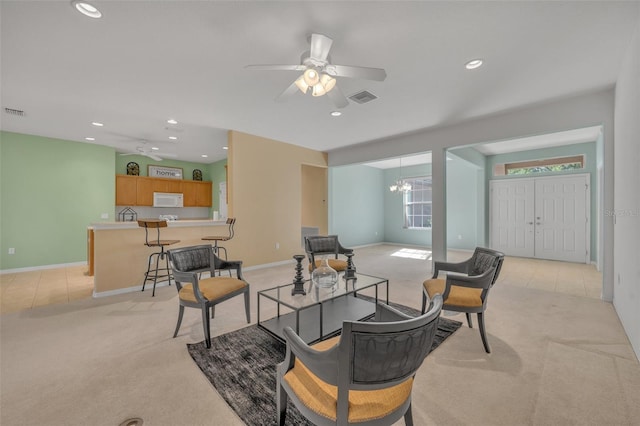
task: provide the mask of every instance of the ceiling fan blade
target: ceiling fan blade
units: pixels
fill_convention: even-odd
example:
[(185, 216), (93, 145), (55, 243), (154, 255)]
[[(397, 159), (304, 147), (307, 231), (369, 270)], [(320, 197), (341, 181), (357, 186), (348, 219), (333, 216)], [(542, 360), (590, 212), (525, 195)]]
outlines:
[(156, 155), (149, 153), (144, 153), (146, 154), (141, 154), (152, 159), (156, 161), (160, 161), (164, 160), (160, 157)]
[(327, 60), (328, 54), (333, 42), (331, 38), (328, 37), (321, 34), (312, 34), (310, 42), (310, 58), (316, 60), (323, 62)]
[(343, 93), (337, 85), (332, 89), (328, 93), (327, 91), (327, 95), (335, 105), (338, 108), (342, 108), (347, 107), (349, 103), (347, 99)]
[(245, 69), (263, 70), (296, 71), (304, 71), (307, 67), (303, 65), (264, 65), (249, 65), (245, 66)]
[(275, 99), (277, 102), (281, 102), (285, 101), (299, 90), (295, 80), (289, 87), (288, 87)]
[(326, 72), (330, 75), (338, 77), (356, 78), (379, 81), (384, 81), (386, 77), (386, 70), (379, 68), (373, 68), (353, 66), (335, 65), (328, 65), (326, 68)]

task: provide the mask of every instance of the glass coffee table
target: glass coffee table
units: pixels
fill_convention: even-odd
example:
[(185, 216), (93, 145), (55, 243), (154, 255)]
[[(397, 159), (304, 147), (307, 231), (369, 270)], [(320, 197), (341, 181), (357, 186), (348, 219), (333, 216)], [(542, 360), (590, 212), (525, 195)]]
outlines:
[[(336, 285), (330, 289), (320, 288), (312, 284), (310, 280), (306, 280), (304, 286), (307, 295), (292, 295), (293, 283), (288, 284), (257, 292), (257, 303), (258, 326), (284, 342), (283, 329), (289, 325), (306, 343), (316, 342), (338, 334), (342, 328), (342, 322), (346, 320), (359, 321), (369, 319), (375, 315), (376, 305), (379, 298), (379, 286), (384, 285), (386, 303), (389, 303), (389, 292), (388, 279), (356, 273), (356, 279), (345, 280), (341, 274)], [(266, 319), (261, 318), (261, 304), (276, 303), (276, 316)], [(374, 292), (372, 296), (361, 294), (366, 289), (367, 293)]]

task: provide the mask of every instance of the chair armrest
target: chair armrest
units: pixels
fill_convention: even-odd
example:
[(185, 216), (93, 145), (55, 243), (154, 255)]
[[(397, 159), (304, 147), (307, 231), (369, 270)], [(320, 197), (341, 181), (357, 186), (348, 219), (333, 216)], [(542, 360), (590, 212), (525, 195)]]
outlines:
[(337, 385), (337, 351), (338, 345), (323, 351), (316, 350), (309, 346), (295, 333), (291, 327), (285, 327), (283, 331), (286, 342), (286, 353), (281, 372), (283, 374), (294, 366), (295, 358), (298, 358), (308, 369), (325, 382), (333, 385)]
[(378, 302), (376, 306), (376, 310), (375, 319), (376, 322), (391, 322), (402, 321), (415, 318), (414, 317), (407, 315), (400, 311), (390, 306), (380, 302)]
[(472, 288), (487, 289), (491, 287), (496, 268), (494, 266), (483, 273), (482, 275), (470, 276), (462, 274), (452, 273), (447, 273), (445, 293), (442, 297), (446, 300), (451, 285)]
[(464, 273), (466, 274), (468, 271), (468, 267), (470, 259), (464, 260), (466, 261), (456, 263), (452, 262), (436, 261), (434, 263), (434, 269), (433, 278), (437, 278), (440, 271), (446, 271)]
[(338, 240), (337, 245), (339, 255), (340, 254), (345, 254), (349, 253), (349, 254), (353, 253), (353, 249), (342, 246), (340, 242)]
[(199, 280), (198, 276), (201, 271), (179, 271), (174, 269), (172, 271), (173, 277), (175, 282), (178, 287), (178, 292), (181, 288), (183, 286), (178, 284), (191, 283), (193, 288), (194, 294), (197, 301), (201, 303), (206, 301), (199, 289)]

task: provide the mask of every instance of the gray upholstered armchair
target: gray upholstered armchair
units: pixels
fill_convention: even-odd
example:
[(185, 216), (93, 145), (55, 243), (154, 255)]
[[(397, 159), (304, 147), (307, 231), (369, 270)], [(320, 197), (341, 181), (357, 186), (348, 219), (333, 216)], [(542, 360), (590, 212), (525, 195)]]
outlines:
[(344, 321), (341, 335), (309, 346), (289, 327), (284, 330), (287, 346), (285, 359), (277, 368), (277, 390), (278, 424), (284, 425), (288, 397), (302, 414), (316, 425), (389, 425), (404, 417), (406, 425), (412, 425), (411, 398), (414, 375), (431, 349), (442, 305), (441, 296), (435, 296), (428, 312), (414, 319), (386, 305), (378, 303), (375, 322), (362, 322)]
[[(179, 313), (177, 323), (173, 338), (177, 336), (183, 316), (185, 307), (189, 307), (201, 309), (205, 340), (207, 348), (211, 347), (209, 309), (211, 309), (211, 318), (215, 317), (215, 305), (238, 295), (244, 294), (245, 310), (247, 323), (250, 323), (250, 286), (243, 278), (241, 268), (242, 262), (221, 260), (214, 252), (214, 248), (210, 245), (200, 245), (175, 249), (168, 251), (169, 259), (179, 296)], [(231, 276), (215, 276), (215, 270), (224, 270), (235, 271), (235, 277)], [(204, 272), (209, 272), (211, 277), (200, 279), (200, 275)]]
[(328, 262), (329, 266), (339, 272), (343, 271), (347, 268), (348, 262), (339, 256), (340, 255), (349, 257), (353, 256), (353, 250), (342, 246), (339, 241), (337, 235), (329, 235), (327, 236), (309, 236), (305, 237), (305, 250), (307, 254), (309, 262), (309, 270), (310, 272), (320, 265), (321, 260), (317, 257), (322, 256), (329, 256)]
[[(438, 294), (442, 295), (444, 301), (443, 310), (465, 312), (469, 327), (472, 328), (471, 314), (476, 313), (478, 317), (479, 328), (483, 344), (486, 352), (490, 354), (490, 348), (486, 336), (484, 320), (484, 312), (486, 308), (489, 291), (496, 281), (500, 272), (504, 258), (504, 254), (487, 248), (477, 247), (471, 258), (459, 263), (441, 262), (437, 260), (434, 264), (434, 273), (431, 279), (424, 281), (423, 286), (422, 312), (424, 312), (428, 300)], [(453, 272), (447, 274), (445, 279), (438, 278), (440, 271)]]

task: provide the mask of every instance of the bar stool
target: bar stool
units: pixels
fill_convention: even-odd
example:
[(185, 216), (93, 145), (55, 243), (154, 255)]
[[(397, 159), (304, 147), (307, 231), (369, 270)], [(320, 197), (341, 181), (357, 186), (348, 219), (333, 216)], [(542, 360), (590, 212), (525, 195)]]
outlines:
[(213, 248), (214, 252), (216, 256), (220, 257), (219, 250), (224, 250), (225, 254), (225, 260), (227, 260), (227, 249), (223, 246), (219, 246), (218, 243), (219, 241), (222, 242), (228, 241), (233, 238), (234, 234), (234, 225), (237, 219), (229, 217), (226, 221), (226, 223), (228, 226), (228, 235), (208, 236), (202, 237), (202, 240), (207, 241), (214, 241)]
[[(152, 297), (155, 296), (155, 290), (158, 279), (168, 278), (169, 284), (171, 286), (171, 271), (169, 267), (168, 255), (166, 258), (165, 246), (173, 245), (180, 242), (180, 240), (160, 240), (160, 228), (167, 228), (167, 220), (149, 219), (142, 219), (137, 221), (139, 226), (145, 228), (145, 245), (149, 247), (160, 247), (161, 251), (150, 254), (148, 261), (148, 268), (145, 274), (145, 278), (143, 282), (142, 290), (143, 292), (147, 281), (153, 281), (153, 288)], [(156, 238), (149, 241), (149, 229), (156, 229)], [(152, 268), (153, 256), (156, 256), (156, 266), (154, 271)], [(160, 263), (161, 259), (165, 259), (165, 266), (161, 268)]]

